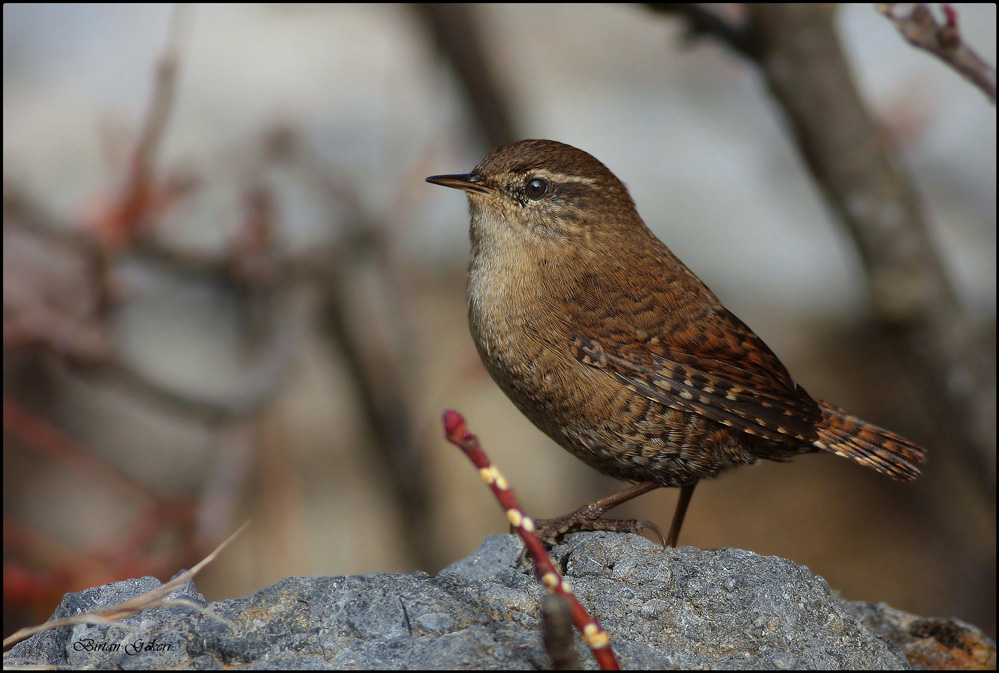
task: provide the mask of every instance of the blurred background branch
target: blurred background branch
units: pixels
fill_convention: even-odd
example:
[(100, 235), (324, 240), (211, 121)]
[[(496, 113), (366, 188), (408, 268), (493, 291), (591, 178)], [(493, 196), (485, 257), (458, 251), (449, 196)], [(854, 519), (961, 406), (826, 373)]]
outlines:
[(937, 21), (928, 5), (921, 3), (877, 3), (878, 11), (894, 23), (901, 34), (909, 43), (934, 55), (982, 90), (995, 106), (996, 100), (996, 69), (979, 56), (977, 52), (966, 44), (962, 38), (958, 25), (958, 13), (951, 4), (945, 4), (941, 7), (944, 17), (943, 24)]
[(479, 25), (480, 13), (472, 6), (455, 3), (420, 3), (412, 5), (412, 9), (423, 23), (439, 52), (453, 70), (469, 104), (472, 117), (477, 121), (479, 134), (486, 142), (489, 149), (513, 142), (521, 137), (514, 130), (514, 118), (509, 101), (509, 97), (502, 88)]

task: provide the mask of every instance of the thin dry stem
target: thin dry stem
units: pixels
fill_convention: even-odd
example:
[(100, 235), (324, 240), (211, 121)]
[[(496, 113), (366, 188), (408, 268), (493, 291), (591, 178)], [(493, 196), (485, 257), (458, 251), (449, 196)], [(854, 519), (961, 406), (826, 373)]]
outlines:
[(183, 599), (166, 600), (165, 597), (193, 578), (219, 555), (221, 551), (249, 526), (249, 520), (196, 565), (175, 578), (155, 589), (112, 606), (106, 606), (70, 617), (53, 620), (37, 626), (22, 628), (2, 641), (5, 649), (37, 633), (76, 624), (113, 624), (147, 609), (157, 607), (184, 606), (227, 623), (228, 621)]

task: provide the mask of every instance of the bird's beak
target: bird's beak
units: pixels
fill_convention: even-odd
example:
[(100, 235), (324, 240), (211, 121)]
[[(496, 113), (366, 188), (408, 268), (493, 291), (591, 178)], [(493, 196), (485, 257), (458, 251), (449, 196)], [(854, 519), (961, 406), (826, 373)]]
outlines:
[(494, 191), (485, 184), (483, 176), (473, 173), (470, 174), (440, 175), (426, 178), (427, 182), (443, 186), (462, 190), (467, 192), (488, 195)]

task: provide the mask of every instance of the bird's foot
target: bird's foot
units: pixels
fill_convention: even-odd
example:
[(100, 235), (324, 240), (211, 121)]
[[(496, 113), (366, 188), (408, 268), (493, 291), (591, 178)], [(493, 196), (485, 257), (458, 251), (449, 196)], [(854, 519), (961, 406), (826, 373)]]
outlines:
[(537, 520), (535, 523), (537, 535), (548, 544), (553, 544), (563, 539), (565, 535), (573, 532), (588, 531), (604, 531), (639, 534), (644, 530), (651, 530), (657, 535), (662, 545), (666, 547), (666, 540), (658, 526), (651, 522), (632, 519), (608, 519), (600, 516), (587, 506), (567, 515), (558, 518)]

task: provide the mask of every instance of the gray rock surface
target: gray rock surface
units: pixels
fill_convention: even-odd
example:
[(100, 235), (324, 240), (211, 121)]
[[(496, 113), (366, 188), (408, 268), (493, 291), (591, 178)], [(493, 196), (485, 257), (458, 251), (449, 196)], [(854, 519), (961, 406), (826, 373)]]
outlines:
[(848, 611), (875, 633), (899, 646), (912, 666), (921, 670), (996, 670), (996, 643), (978, 628), (956, 619), (924, 618), (897, 610), (883, 603), (876, 604), (856, 602), (845, 605)]
[[(249, 597), (207, 604), (190, 582), (169, 598), (183, 598), (206, 609), (201, 612), (182, 606), (152, 608), (114, 624), (75, 625), (38, 634), (4, 654), (4, 665), (33, 664), (95, 668), (179, 668), (216, 669), (227, 667), (306, 669), (343, 668), (546, 668), (550, 665), (538, 628), (539, 604), (544, 592), (527, 567), (518, 567), (521, 544), (514, 536), (493, 536), (467, 558), (432, 576), (422, 572), (338, 577), (288, 578)], [(901, 648), (864, 626), (834, 594), (823, 579), (788, 560), (737, 550), (663, 549), (641, 537), (603, 533), (574, 534), (551, 551), (582, 602), (611, 635), (613, 647), (623, 668), (747, 668), (764, 669), (839, 668), (892, 669), (909, 667)], [(65, 617), (132, 598), (160, 584), (147, 576), (67, 595), (52, 617)], [(576, 644), (583, 665), (593, 669), (595, 662), (576, 636)]]

